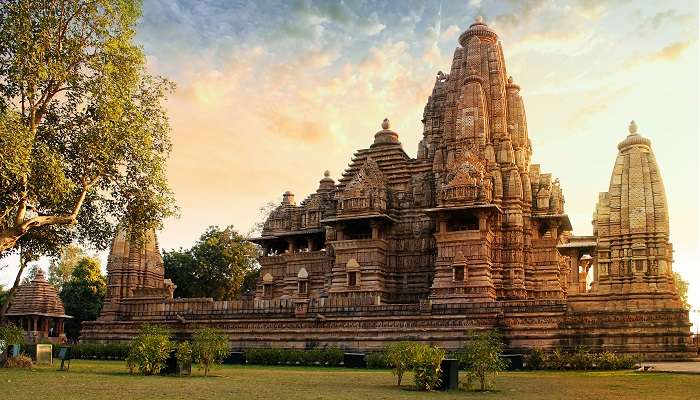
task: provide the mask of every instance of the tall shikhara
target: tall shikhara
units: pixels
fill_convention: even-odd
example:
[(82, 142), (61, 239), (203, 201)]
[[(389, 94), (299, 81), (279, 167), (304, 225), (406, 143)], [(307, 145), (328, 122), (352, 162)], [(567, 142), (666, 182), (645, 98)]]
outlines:
[(152, 231), (139, 246), (123, 232), (116, 236), (108, 267), (110, 290), (100, 321), (84, 324), (83, 341), (128, 340), (143, 322), (167, 324), (176, 335), (186, 337), (201, 325), (224, 329), (235, 348), (270, 346), (309, 348), (321, 345), (337, 346), (349, 350), (381, 350), (388, 342), (420, 340), (449, 349), (462, 349), (472, 329), (489, 329), (501, 332), (509, 354), (525, 354), (531, 347), (571, 350), (583, 345), (594, 351), (641, 353), (647, 358), (686, 358), (697, 352), (690, 335), (687, 309), (683, 309), (672, 277), (667, 205), (661, 177), (648, 139), (639, 136), (632, 124), (629, 136), (620, 143), (609, 190), (602, 194), (594, 217), (594, 236), (572, 236), (560, 183), (531, 162), (532, 151), (520, 89), (508, 75), (498, 35), (479, 19), (460, 36), (449, 74), (439, 72), (424, 111), (424, 130), (416, 158), (408, 157), (386, 118), (369, 148), (356, 151), (337, 184), (326, 171), (316, 191), (298, 204), (290, 191), (284, 193), (282, 203), (269, 215), (260, 237), (249, 239), (262, 247), (261, 272), (253, 300), (219, 301), (210, 298), (172, 299), (174, 284), (162, 280), (162, 264)]
[[(358, 151), (337, 186), (327, 185), (296, 207), (289, 194), (267, 222), (262, 237), (254, 240), (266, 250), (261, 262), (267, 281), (261, 282), (258, 298), (289, 296), (348, 298), (373, 296), (378, 303), (406, 302), (429, 298), (435, 303), (516, 299), (562, 299), (566, 295), (569, 264), (555, 249), (566, 231), (572, 228), (563, 210), (563, 197), (558, 182), (529, 162), (532, 154), (520, 89), (507, 74), (501, 46), (496, 34), (479, 20), (461, 35), (449, 75), (439, 72), (424, 112), (424, 136), (420, 143), (417, 158), (412, 159), (403, 151), (398, 135), (385, 119), (370, 148)], [(301, 267), (309, 274), (306, 293), (298, 293), (296, 276)], [(300, 263), (299, 249), (305, 250)]]

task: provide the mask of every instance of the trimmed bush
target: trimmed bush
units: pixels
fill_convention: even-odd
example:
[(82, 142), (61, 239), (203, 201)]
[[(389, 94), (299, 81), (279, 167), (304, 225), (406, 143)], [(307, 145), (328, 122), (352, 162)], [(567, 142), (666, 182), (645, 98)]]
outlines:
[(431, 391), (441, 383), (441, 363), (445, 355), (445, 351), (435, 346), (425, 345), (416, 345), (413, 349), (413, 361), (414, 383), (419, 390)]
[(559, 370), (563, 370), (568, 368), (570, 363), (570, 357), (568, 354), (557, 348), (552, 353), (548, 355), (546, 363), (546, 368), (549, 369)]
[(572, 369), (577, 370), (589, 370), (594, 368), (594, 362), (596, 357), (584, 348), (580, 347), (570, 356), (570, 365)]
[(329, 348), (304, 350), (298, 349), (263, 348), (249, 349), (245, 351), (247, 364), (268, 365), (304, 365), (311, 366), (315, 365), (324, 366), (339, 366), (343, 360), (343, 351), (334, 347)]
[(126, 358), (127, 365), (131, 373), (138, 367), (139, 372), (145, 375), (151, 375), (159, 373), (165, 365), (173, 346), (169, 338), (169, 332), (165, 327), (154, 325), (144, 325), (141, 329), (139, 335), (130, 342), (128, 354)]
[(366, 356), (366, 364), (368, 368), (373, 369), (385, 369), (389, 367), (387, 360), (384, 354), (379, 352), (374, 352), (376, 353), (371, 353)]
[(546, 362), (546, 355), (542, 349), (537, 347), (532, 349), (528, 355), (527, 355), (525, 360), (526, 364), (526, 368), (532, 370), (540, 370), (545, 368)]

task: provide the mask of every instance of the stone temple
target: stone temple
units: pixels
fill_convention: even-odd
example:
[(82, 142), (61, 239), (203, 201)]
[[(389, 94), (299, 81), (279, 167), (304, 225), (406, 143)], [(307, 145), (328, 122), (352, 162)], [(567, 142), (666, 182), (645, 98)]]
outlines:
[(163, 280), (162, 266), (154, 234), (139, 248), (130, 245), (125, 233), (118, 234), (109, 261), (109, 300), (99, 321), (84, 326), (83, 341), (116, 341), (129, 339), (143, 322), (167, 324), (175, 333), (186, 337), (198, 326), (216, 326), (226, 331), (234, 348), (272, 346), (306, 348), (329, 345), (356, 350), (377, 350), (393, 340), (421, 340), (452, 350), (463, 346), (471, 330), (494, 329), (502, 333), (509, 352), (518, 353), (533, 347), (571, 349), (582, 345), (594, 351), (609, 350), (624, 353), (644, 353), (647, 358), (687, 358), (694, 353), (687, 310), (682, 307), (672, 276), (672, 249), (669, 239), (668, 209), (662, 179), (649, 140), (639, 134), (633, 121), (627, 137), (620, 142), (608, 191), (600, 194), (593, 218), (594, 236), (573, 236), (559, 180), (530, 161), (533, 154), (520, 87), (508, 76), (498, 35), (479, 19), (460, 35), (449, 74), (439, 72), (423, 113), (424, 132), (415, 159), (406, 154), (388, 119), (383, 121), (369, 148), (358, 150), (337, 183), (326, 173), (315, 192), (297, 204), (291, 191), (284, 193), (282, 202), (269, 216), (261, 236), (249, 239), (262, 247), (261, 276), (253, 301), (214, 301), (208, 298), (172, 299), (172, 284)]

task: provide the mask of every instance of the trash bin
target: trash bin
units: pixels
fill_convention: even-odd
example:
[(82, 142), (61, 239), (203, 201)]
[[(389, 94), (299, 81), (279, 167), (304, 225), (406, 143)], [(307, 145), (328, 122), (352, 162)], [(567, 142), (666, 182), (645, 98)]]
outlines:
[(246, 362), (245, 352), (232, 352), (223, 360), (223, 364), (245, 364)]
[(459, 362), (457, 359), (444, 359), (441, 363), (441, 383), (437, 390), (445, 391), (458, 389), (459, 383), (459, 378), (458, 374)]
[(365, 368), (366, 366), (365, 353), (344, 353), (343, 362), (345, 367), (350, 368)]

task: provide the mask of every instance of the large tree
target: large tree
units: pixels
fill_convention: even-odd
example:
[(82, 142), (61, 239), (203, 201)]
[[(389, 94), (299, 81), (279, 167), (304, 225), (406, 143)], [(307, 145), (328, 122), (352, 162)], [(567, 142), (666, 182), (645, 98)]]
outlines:
[[(113, 233), (115, 223), (122, 223), (136, 233), (159, 227), (162, 219), (175, 213), (173, 198), (165, 177), (165, 165), (171, 147), (168, 120), (163, 104), (174, 85), (167, 80), (150, 76), (145, 71), (144, 53), (134, 42), (134, 27), (140, 17), (142, 3), (137, 0), (57, 0), (51, 1), (9, 0), (0, 2), (0, 144), (0, 257), (16, 251), (19, 245), (31, 255), (56, 255), (61, 247), (73, 241), (91, 242), (98, 248), (106, 247)], [(9, 295), (11, 300), (22, 272), (22, 266)], [(4, 308), (0, 313), (0, 321), (4, 316)]]
[(64, 284), (60, 294), (62, 300), (67, 314), (73, 316), (73, 320), (66, 320), (66, 334), (69, 338), (77, 339), (82, 321), (91, 321), (97, 319), (102, 308), (107, 289), (107, 282), (106, 277), (102, 275), (99, 262), (93, 258), (85, 257), (80, 260), (72, 272), (70, 280)]
[(176, 293), (177, 297), (212, 297), (217, 300), (228, 300), (237, 298), (242, 294), (244, 281), (247, 274), (254, 273), (258, 252), (257, 248), (229, 226), (222, 230), (217, 227), (209, 227), (191, 249), (186, 250), (182, 249), (164, 253), (165, 278), (171, 278), (177, 286)]

